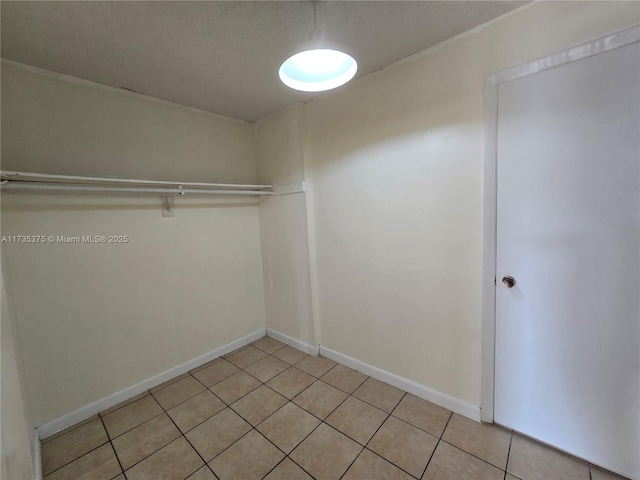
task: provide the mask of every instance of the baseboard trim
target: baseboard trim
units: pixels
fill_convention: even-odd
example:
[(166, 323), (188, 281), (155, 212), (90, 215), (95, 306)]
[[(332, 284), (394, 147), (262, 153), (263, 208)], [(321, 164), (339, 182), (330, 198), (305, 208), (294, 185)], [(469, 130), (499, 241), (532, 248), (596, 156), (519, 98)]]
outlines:
[(480, 407), (443, 393), (387, 371), (322, 346), (321, 345), (319, 354), (361, 372), (373, 378), (408, 392), (420, 398), (424, 399), (475, 421), (481, 422), (481, 414)]
[(40, 438), (39, 440), (37, 428), (35, 431), (34, 440), (33, 460), (34, 464), (33, 466), (34, 480), (42, 480), (43, 477), (42, 472), (41, 449)]
[(288, 345), (311, 355), (316, 356), (320, 353), (320, 346), (313, 346), (304, 342), (300, 340), (281, 333), (267, 327), (266, 332), (267, 335)]
[(266, 335), (266, 329), (261, 329), (184, 363), (152, 377), (92, 403), (63, 416), (44, 424), (36, 429), (36, 439), (44, 439), (56, 433), (65, 429), (137, 395), (210, 361), (233, 351)]
[(396, 387), (476, 421), (481, 422), (480, 407), (461, 400), (356, 359), (322, 346), (313, 346), (300, 340), (268, 328), (261, 329), (182, 364), (76, 410), (36, 428), (34, 456), (35, 480), (41, 480), (40, 440), (48, 437), (135, 396), (214, 359), (229, 353), (266, 335), (314, 356), (321, 355), (364, 373), (376, 379)]

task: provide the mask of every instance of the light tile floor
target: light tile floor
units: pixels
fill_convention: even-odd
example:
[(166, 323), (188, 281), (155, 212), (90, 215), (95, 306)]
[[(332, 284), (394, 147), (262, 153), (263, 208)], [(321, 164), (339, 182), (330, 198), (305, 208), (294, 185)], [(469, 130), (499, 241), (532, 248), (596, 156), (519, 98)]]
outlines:
[(609, 480), (621, 478), (500, 427), (479, 424), (323, 357), (311, 357), (268, 336), (252, 344), (202, 366), (42, 441), (42, 466), (45, 480), (73, 479), (118, 480), (283, 480), (324, 479), (365, 480), (387, 479), (466, 480)]

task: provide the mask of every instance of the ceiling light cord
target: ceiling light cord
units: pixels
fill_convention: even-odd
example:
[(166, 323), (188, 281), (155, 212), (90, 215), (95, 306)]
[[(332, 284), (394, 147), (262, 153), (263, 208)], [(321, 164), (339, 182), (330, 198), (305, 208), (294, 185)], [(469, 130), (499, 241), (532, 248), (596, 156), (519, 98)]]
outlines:
[(314, 26), (314, 30), (317, 30), (317, 24), (316, 17), (317, 19), (316, 10), (316, 2), (317, 1), (313, 0), (313, 12)]
[(321, 37), (318, 31), (317, 26), (316, 0), (313, 0), (312, 5), (313, 3), (313, 27), (309, 33), (309, 41), (311, 44), (315, 44), (315, 47), (318, 48), (320, 43)]

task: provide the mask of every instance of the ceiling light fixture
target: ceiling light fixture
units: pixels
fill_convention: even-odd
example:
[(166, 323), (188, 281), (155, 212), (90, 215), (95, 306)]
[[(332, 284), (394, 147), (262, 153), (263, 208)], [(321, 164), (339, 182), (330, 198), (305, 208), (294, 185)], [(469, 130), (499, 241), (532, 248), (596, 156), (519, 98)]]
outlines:
[(316, 24), (316, 3), (314, 0), (313, 4), (314, 12), (314, 27), (310, 35), (310, 48), (294, 55), (285, 60), (279, 70), (279, 76), (282, 82), (291, 88), (302, 91), (311, 92), (324, 91), (339, 87), (352, 79), (357, 71), (357, 62), (353, 57), (341, 51), (329, 48), (321, 48), (321, 41), (318, 35)]

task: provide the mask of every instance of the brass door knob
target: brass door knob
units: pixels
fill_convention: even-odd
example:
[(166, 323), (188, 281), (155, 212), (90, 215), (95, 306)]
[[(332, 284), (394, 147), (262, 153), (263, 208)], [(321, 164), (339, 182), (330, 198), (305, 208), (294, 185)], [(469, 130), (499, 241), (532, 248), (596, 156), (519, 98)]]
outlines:
[(509, 289), (513, 287), (516, 283), (516, 281), (513, 277), (509, 276), (506, 276), (502, 278), (502, 284), (505, 288)]

